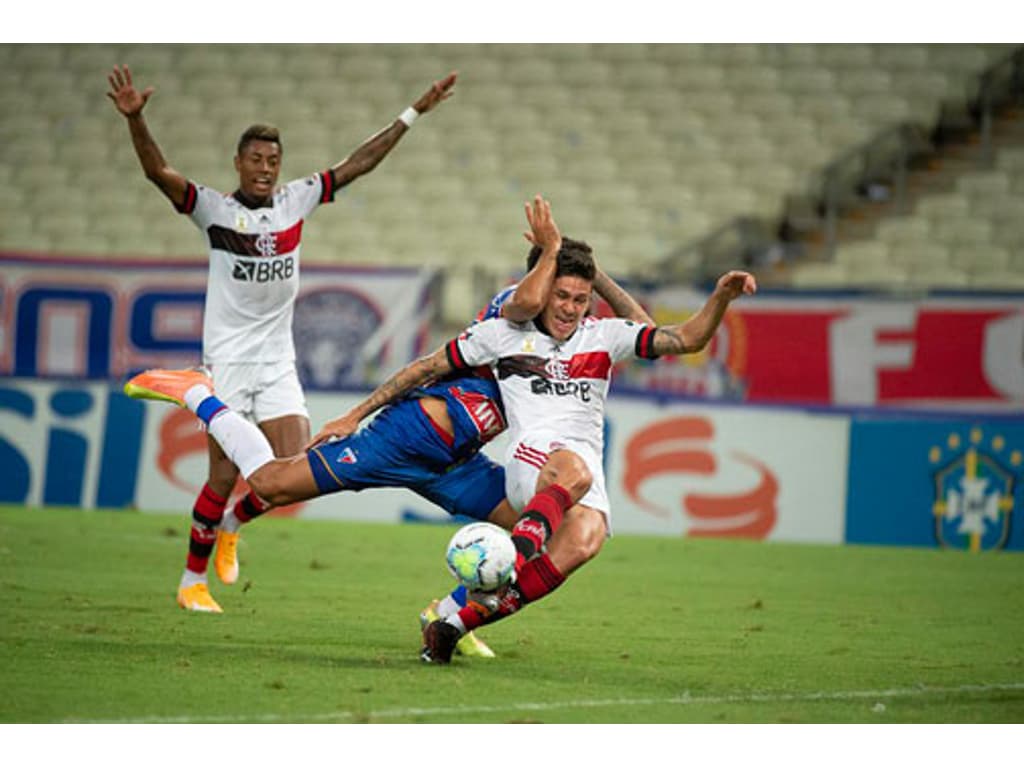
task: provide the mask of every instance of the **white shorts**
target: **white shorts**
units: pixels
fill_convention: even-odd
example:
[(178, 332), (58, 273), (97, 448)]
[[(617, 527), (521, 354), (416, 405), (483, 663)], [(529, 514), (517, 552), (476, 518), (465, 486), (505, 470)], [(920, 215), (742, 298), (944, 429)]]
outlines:
[(562, 449), (568, 449), (580, 456), (588, 468), (593, 479), (590, 489), (578, 503), (600, 511), (605, 517), (607, 531), (611, 532), (610, 504), (607, 495), (603, 467), (600, 458), (589, 444), (579, 441), (557, 437), (552, 433), (535, 433), (511, 444), (506, 455), (506, 496), (515, 510), (520, 513), (535, 493), (538, 476), (550, 453)]
[(215, 395), (233, 410), (258, 424), (276, 418), (293, 415), (309, 418), (304, 395), (294, 363), (290, 360), (274, 363), (241, 363), (207, 364), (213, 376)]

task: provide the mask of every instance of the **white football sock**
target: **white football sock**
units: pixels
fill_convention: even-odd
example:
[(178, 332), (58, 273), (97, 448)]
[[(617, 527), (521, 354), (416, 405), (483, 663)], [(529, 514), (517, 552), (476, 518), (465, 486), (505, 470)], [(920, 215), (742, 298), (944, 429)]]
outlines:
[(462, 606), (452, 598), (451, 593), (440, 600), (437, 609), (438, 614), (441, 618), (445, 618), (450, 615), (459, 611)]
[(195, 384), (187, 390), (184, 396), (184, 401), (187, 407), (195, 414), (202, 401), (211, 396), (213, 392), (204, 384)]
[(242, 524), (240, 520), (234, 515), (233, 508), (225, 512), (220, 525), (220, 529), (228, 533), (237, 533)]
[(207, 429), (238, 469), (244, 478), (248, 479), (251, 474), (264, 465), (274, 460), (274, 453), (264, 434), (253, 424), (235, 412), (225, 409), (212, 418)]
[(183, 573), (179, 586), (181, 588), (187, 588), (199, 583), (207, 583), (207, 577), (205, 573), (197, 573), (186, 568)]

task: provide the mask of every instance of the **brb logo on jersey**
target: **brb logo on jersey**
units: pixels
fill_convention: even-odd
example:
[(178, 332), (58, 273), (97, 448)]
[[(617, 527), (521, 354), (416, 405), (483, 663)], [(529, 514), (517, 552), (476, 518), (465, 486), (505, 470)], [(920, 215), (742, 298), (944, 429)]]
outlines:
[(584, 402), (591, 402), (591, 381), (573, 379), (572, 362), (527, 355), (516, 355), (498, 360), (497, 369), (499, 381), (514, 376), (530, 379), (531, 390), (534, 394), (577, 397)]
[(213, 224), (206, 231), (211, 248), (227, 252), (235, 256), (232, 272), (232, 279), (242, 282), (266, 283), (291, 279), (295, 274), (295, 261), (292, 253), (298, 247), (301, 236), (301, 222), (286, 230), (275, 233), (264, 227), (259, 235), (240, 232)]

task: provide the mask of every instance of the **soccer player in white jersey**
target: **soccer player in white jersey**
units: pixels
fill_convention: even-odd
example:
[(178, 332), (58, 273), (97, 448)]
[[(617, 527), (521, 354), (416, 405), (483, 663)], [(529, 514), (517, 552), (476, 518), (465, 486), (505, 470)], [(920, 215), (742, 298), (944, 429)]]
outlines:
[[(128, 123), (131, 139), (146, 176), (165, 194), (179, 212), (190, 216), (203, 235), (209, 250), (210, 264), (203, 329), (203, 363), (211, 370), (219, 396), (235, 410), (256, 422), (279, 457), (297, 454), (309, 440), (309, 418), (296, 369), (292, 333), (293, 306), (298, 291), (300, 244), (303, 223), (319, 204), (332, 202), (337, 191), (375, 168), (419, 117), (453, 94), (455, 72), (436, 82), (389, 125), (363, 142), (349, 156), (327, 170), (277, 187), (284, 147), (276, 127), (254, 124), (241, 135), (234, 160), (239, 179), (237, 190), (227, 195), (194, 183), (170, 166), (150, 133), (142, 113), (154, 89), (135, 90), (128, 67), (115, 67), (108, 77), (111, 89), (107, 94)], [(250, 493), (225, 514), (227, 501), (240, 473), (215, 440), (209, 439), (209, 476), (194, 506), (188, 556), (176, 599), (184, 609), (221, 613), (207, 586), (207, 562), (217, 541), (216, 571), (225, 584), (237, 580), (237, 526), (265, 511), (255, 494)]]
[[(700, 352), (711, 339), (732, 299), (756, 292), (756, 279), (745, 271), (731, 271), (722, 276), (702, 309), (682, 324), (656, 327), (618, 318), (587, 317), (596, 268), (588, 245), (563, 239), (552, 219), (541, 246), (558, 249), (558, 262), (547, 303), (539, 316), (521, 324), (501, 317), (476, 324), (432, 354), (403, 368), (332, 425), (331, 436), (342, 437), (377, 409), (431, 378), (481, 365), (490, 365), (498, 382), (509, 423), (510, 445), (506, 461), (506, 497), (521, 514), (511, 534), (518, 553), (516, 582), (498, 598), (472, 600), (455, 614), (429, 624), (424, 631), (423, 660), (447, 664), (462, 634), (505, 617), (555, 590), (572, 572), (597, 555), (611, 530), (611, 514), (602, 469), (604, 405), (614, 364), (625, 359)], [(551, 215), (547, 202), (537, 199), (533, 215)], [(589, 475), (590, 483), (578, 483), (581, 475)], [(561, 484), (567, 476), (578, 481)]]

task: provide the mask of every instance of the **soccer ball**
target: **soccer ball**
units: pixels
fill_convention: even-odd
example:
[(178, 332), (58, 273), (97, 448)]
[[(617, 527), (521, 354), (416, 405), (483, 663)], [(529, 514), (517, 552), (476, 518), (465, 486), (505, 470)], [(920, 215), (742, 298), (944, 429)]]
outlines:
[(447, 566), (452, 575), (470, 591), (494, 591), (510, 582), (514, 575), (516, 551), (508, 532), (496, 525), (484, 521), (467, 525), (459, 529), (450, 540), (446, 553)]

